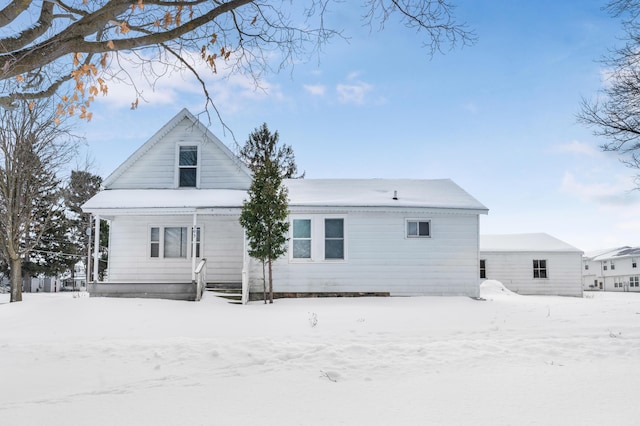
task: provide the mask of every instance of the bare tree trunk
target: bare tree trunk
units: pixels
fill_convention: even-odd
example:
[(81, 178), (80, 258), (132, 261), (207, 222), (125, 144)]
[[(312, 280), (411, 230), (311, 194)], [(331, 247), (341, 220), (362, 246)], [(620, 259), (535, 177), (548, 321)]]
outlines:
[(272, 273), (272, 261), (270, 258), (268, 262), (269, 266), (269, 303), (273, 303), (273, 292)]
[(266, 281), (265, 263), (266, 262), (262, 261), (263, 271), (263, 293), (264, 303), (267, 304), (267, 300)]
[(20, 257), (15, 259), (11, 259), (11, 291), (10, 302), (17, 302), (22, 301), (22, 261)]

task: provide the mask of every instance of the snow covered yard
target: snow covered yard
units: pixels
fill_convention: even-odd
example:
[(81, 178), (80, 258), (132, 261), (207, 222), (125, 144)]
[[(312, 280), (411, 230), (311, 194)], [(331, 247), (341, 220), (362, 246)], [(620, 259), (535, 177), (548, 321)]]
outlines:
[(0, 425), (32, 425), (338, 425), (634, 425), (640, 423), (638, 384), (640, 380), (640, 294), (587, 293), (585, 298), (519, 296), (503, 290), (497, 283), (487, 283), (481, 292), (486, 301), (439, 297), (277, 300), (271, 307), (255, 302), (246, 306), (232, 305), (207, 294), (201, 303), (153, 300), (74, 297), (73, 293), (49, 294), (25, 294), (25, 303), (8, 304), (8, 295), (0, 294)]

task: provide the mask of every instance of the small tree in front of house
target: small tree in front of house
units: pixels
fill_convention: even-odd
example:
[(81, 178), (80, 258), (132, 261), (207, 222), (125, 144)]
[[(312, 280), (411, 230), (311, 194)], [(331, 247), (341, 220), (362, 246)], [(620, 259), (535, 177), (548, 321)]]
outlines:
[[(269, 302), (273, 303), (273, 276), (272, 263), (286, 252), (287, 233), (289, 228), (287, 189), (283, 185), (283, 179), (278, 161), (270, 155), (265, 155), (263, 159), (263, 163), (254, 169), (253, 181), (249, 189), (249, 200), (245, 200), (240, 217), (240, 222), (245, 230), (249, 245), (249, 255), (262, 262), (263, 270), (263, 290), (265, 304), (267, 300), (265, 269), (268, 269), (268, 282)], [(274, 143), (278, 142), (266, 131), (258, 133)], [(251, 134), (251, 138), (255, 138), (258, 131)], [(272, 149), (268, 152), (276, 152)], [(266, 125), (262, 126), (266, 129)]]

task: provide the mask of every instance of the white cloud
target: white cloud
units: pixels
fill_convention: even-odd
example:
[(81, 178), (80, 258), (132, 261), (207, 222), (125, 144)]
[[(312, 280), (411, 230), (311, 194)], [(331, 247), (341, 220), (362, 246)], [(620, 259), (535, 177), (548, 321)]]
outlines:
[(326, 86), (319, 84), (315, 85), (305, 85), (303, 86), (305, 90), (309, 93), (314, 96), (323, 96), (326, 92)]
[(561, 191), (568, 194), (575, 196), (587, 202), (592, 202), (602, 206), (624, 206), (637, 204), (639, 200), (638, 193), (632, 190), (635, 186), (633, 177), (617, 175), (614, 181), (598, 183), (587, 183), (579, 182), (572, 172), (565, 172), (561, 186)]
[[(263, 78), (258, 84), (253, 78), (234, 71), (223, 63), (218, 64), (218, 73), (216, 74), (199, 58), (199, 54), (192, 54), (186, 57), (187, 61), (196, 69), (205, 83), (210, 94), (218, 109), (228, 114), (241, 111), (249, 104), (264, 100), (275, 101), (281, 101), (285, 99), (280, 87), (272, 84)], [(200, 105), (204, 105), (205, 97), (200, 82), (183, 65), (181, 70), (166, 73), (159, 79), (152, 80), (149, 76), (156, 75), (152, 70), (158, 70), (158, 64), (147, 64), (145, 68), (136, 67), (125, 61), (119, 61), (124, 69), (118, 73), (119, 76), (128, 75), (133, 79), (138, 90), (142, 91), (141, 103), (146, 102), (156, 106), (179, 104), (180, 107), (195, 99)], [(135, 99), (136, 93), (132, 86), (111, 78), (108, 82), (109, 92), (107, 96), (98, 98), (101, 103), (121, 108), (130, 106)], [(126, 53), (120, 56), (126, 58)]]
[(563, 144), (555, 146), (555, 150), (559, 152), (565, 152), (581, 154), (593, 157), (597, 157), (603, 155), (601, 151), (591, 144), (575, 140), (568, 143)]
[(356, 82), (353, 84), (339, 84), (335, 87), (338, 94), (338, 98), (341, 103), (349, 103), (356, 104), (360, 105), (365, 103), (365, 99), (368, 93), (373, 90), (373, 86), (367, 83), (363, 82)]

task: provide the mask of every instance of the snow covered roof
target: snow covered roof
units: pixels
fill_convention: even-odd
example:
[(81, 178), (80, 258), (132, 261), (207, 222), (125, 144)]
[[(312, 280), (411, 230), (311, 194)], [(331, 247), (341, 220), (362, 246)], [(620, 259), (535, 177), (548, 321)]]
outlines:
[(525, 234), (514, 234), (480, 235), (480, 251), (515, 252), (575, 252), (582, 253), (582, 251), (556, 238), (545, 233), (527, 233)]
[[(436, 180), (382, 179), (290, 179), (284, 181), (289, 190), (290, 207), (373, 207), (438, 208), (476, 210), (483, 214), (489, 210), (482, 204), (449, 179)], [(248, 197), (247, 192), (243, 190), (209, 189), (118, 189), (116, 190), (103, 190), (82, 206), (85, 211), (99, 213), (107, 210), (136, 209), (162, 209), (239, 208)]]
[(198, 190), (188, 189), (183, 190), (171, 189), (118, 189), (114, 190), (103, 190), (86, 202), (82, 207), (84, 211), (92, 212), (102, 210), (125, 209), (188, 209), (214, 207), (230, 208), (242, 206), (243, 200), (247, 198), (247, 192), (243, 190), (211, 189), (202, 189)]
[(640, 257), (640, 247), (623, 246), (618, 248), (611, 249), (607, 249), (586, 253), (585, 257), (591, 260), (596, 261), (627, 257)]
[(417, 179), (290, 179), (285, 182), (289, 190), (290, 206), (334, 206), (357, 207), (420, 207), (466, 209), (488, 211), (486, 207), (456, 184), (450, 179), (421, 180)]

